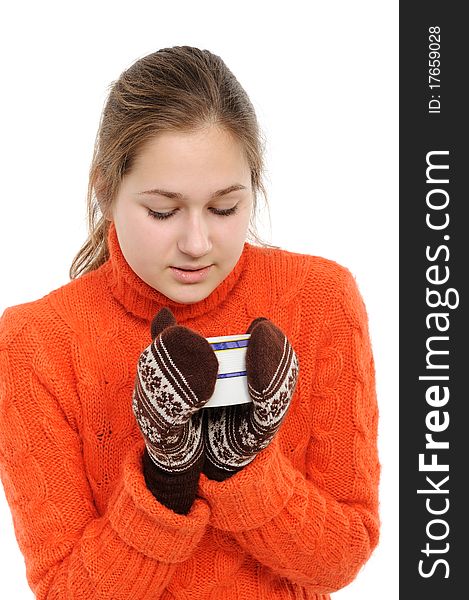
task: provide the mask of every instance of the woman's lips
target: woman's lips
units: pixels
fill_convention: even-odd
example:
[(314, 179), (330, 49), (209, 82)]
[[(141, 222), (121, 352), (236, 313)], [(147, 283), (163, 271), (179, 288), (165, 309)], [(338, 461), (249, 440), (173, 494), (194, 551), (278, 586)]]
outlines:
[(204, 268), (196, 270), (185, 270), (174, 267), (170, 267), (172, 275), (178, 282), (185, 283), (198, 283), (204, 281), (208, 276), (211, 269), (212, 265), (210, 265)]

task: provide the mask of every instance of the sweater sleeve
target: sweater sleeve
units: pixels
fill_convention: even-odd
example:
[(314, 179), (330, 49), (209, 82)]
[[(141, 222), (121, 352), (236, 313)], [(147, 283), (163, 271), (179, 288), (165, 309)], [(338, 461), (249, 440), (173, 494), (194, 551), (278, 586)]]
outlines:
[(201, 493), (211, 505), (211, 525), (231, 533), (242, 547), (262, 564), (292, 583), (305, 586), (318, 594), (336, 591), (352, 581), (378, 543), (379, 531), (378, 501), (379, 465), (377, 450), (377, 410), (374, 369), (365, 308), (353, 278), (345, 269), (345, 281), (328, 302), (315, 364), (310, 401), (312, 432), (308, 447), (304, 472), (296, 469), (281, 449), (280, 435), (243, 470), (221, 483), (212, 481), (203, 476), (200, 483)]
[(100, 514), (94, 503), (84, 466), (80, 436), (63, 407), (64, 398), (60, 399), (50, 391), (61, 387), (63, 394), (74, 394), (71, 385), (68, 390), (52, 369), (49, 381), (38, 369), (34, 359), (40, 351), (41, 336), (28, 326), (21, 328), (14, 336), (2, 322), (0, 345), (0, 475), (12, 514), (16, 537), (25, 559), (28, 581), (37, 598), (78, 599), (155, 599), (160, 597), (178, 564), (186, 560), (195, 550), (205, 530), (210, 510), (204, 501), (197, 499), (187, 516), (177, 514), (157, 502), (145, 485), (141, 462), (144, 445), (143, 440), (131, 443), (114, 490), (106, 509)]

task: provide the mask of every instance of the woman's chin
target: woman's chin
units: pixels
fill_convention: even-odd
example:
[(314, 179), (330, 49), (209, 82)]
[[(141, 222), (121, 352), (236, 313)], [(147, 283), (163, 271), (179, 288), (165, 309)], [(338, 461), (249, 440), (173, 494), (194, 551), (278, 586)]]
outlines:
[(176, 289), (170, 289), (166, 291), (160, 290), (165, 295), (172, 301), (182, 304), (194, 304), (203, 300), (209, 296), (215, 288), (217, 286), (209, 285), (205, 281), (204, 284), (182, 284), (177, 286)]

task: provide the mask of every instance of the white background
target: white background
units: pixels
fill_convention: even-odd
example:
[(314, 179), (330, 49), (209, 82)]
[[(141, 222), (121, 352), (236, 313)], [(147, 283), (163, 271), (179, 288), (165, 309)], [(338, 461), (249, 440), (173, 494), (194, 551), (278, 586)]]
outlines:
[[(397, 362), (398, 280), (398, 161), (398, 2), (365, 0), (264, 2), (178, 1), (171, 9), (168, 3), (138, 0), (70, 3), (46, 1), (13, 3), (3, 9), (1, 31), (1, 198), (0, 243), (1, 278), (0, 313), (7, 306), (35, 299), (68, 281), (68, 265), (85, 238), (85, 195), (93, 144), (108, 85), (135, 60), (160, 48), (177, 45), (200, 46), (221, 56), (251, 97), (267, 142), (268, 186), (272, 226), (260, 230), (269, 241), (288, 250), (328, 257), (348, 267), (355, 276), (367, 306), (376, 365), (380, 418), (379, 445), (382, 474), (380, 493), (382, 528), (380, 545), (352, 584), (333, 595), (334, 600), (395, 600), (398, 596), (398, 366)], [(10, 513), (0, 485), (0, 597), (24, 600), (33, 598), (26, 583), (23, 559), (16, 544)]]

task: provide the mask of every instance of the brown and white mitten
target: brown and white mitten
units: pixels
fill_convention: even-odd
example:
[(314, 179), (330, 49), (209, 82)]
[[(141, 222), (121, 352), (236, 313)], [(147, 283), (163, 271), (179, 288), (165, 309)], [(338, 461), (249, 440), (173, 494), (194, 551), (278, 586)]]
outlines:
[(213, 394), (218, 370), (218, 361), (210, 345), (205, 338), (188, 328), (177, 325), (171, 310), (162, 308), (151, 323), (152, 342), (139, 357), (133, 396), (133, 411), (145, 441), (146, 448), (143, 459), (143, 467), (146, 484), (158, 501), (178, 513), (187, 514), (196, 496), (198, 481), (204, 459), (201, 409)]
[(246, 354), (246, 365), (248, 388), (252, 403), (225, 407), (206, 408), (204, 417), (206, 421), (204, 428), (206, 457), (203, 471), (210, 479), (222, 481), (236, 473), (252, 461), (260, 451), (267, 447), (277, 432), (288, 410), (296, 386), (298, 375), (298, 360), (290, 343), (282, 331), (269, 320), (262, 317), (253, 321), (247, 331), (251, 335)]

